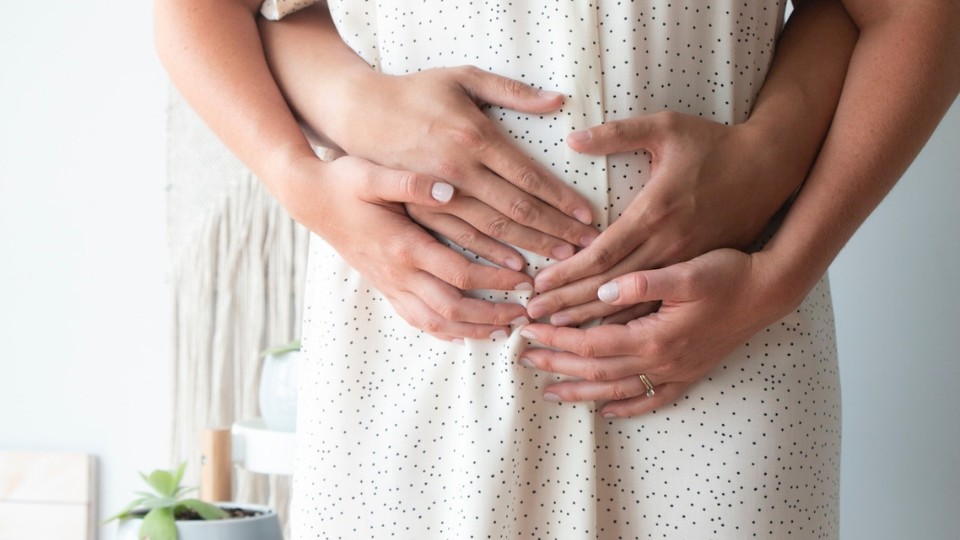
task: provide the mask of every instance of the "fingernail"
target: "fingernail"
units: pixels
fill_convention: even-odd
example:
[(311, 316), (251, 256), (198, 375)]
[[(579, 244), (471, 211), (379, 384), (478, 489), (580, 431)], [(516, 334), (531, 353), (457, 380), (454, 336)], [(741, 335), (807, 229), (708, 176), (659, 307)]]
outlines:
[(520, 258), (510, 257), (505, 260), (506, 266), (511, 269), (517, 271), (522, 270), (523, 266), (523, 262)]
[(561, 398), (560, 397), (559, 395), (552, 393), (548, 392), (543, 394), (543, 399), (547, 401), (555, 402), (559, 402)]
[(589, 209), (583, 208), (576, 208), (573, 212), (574, 217), (582, 223), (589, 225), (592, 223), (592, 214)]
[(586, 247), (590, 245), (600, 234), (588, 234), (581, 237), (579, 245), (582, 247)]
[(613, 419), (617, 418), (617, 415), (613, 413), (609, 412), (607, 412), (602, 414), (602, 417), (606, 419)]
[(498, 329), (491, 333), (489, 337), (491, 339), (499, 339), (506, 338), (508, 334), (507, 333), (506, 331), (502, 329)]
[(555, 247), (550, 251), (554, 259), (563, 260), (572, 256), (574, 253), (572, 246), (564, 244), (565, 245), (559, 245)]
[(521, 282), (515, 286), (513, 290), (520, 291), (530, 291), (534, 290), (533, 286), (531, 283), (527, 282)]
[(538, 303), (529, 303), (527, 307), (527, 312), (529, 316), (533, 319), (537, 319), (543, 316), (547, 313), (546, 309)]
[(532, 361), (528, 358), (524, 357), (521, 357), (518, 363), (524, 367), (529, 368), (535, 368), (535, 366)]
[(592, 134), (588, 129), (583, 131), (574, 131), (568, 135), (568, 140), (579, 143), (589, 143), (592, 139)]
[(564, 95), (563, 93), (555, 91), (547, 91), (540, 89), (538, 92), (538, 96), (550, 99), (558, 97), (563, 97)]
[(599, 299), (604, 302), (609, 303), (616, 301), (619, 296), (619, 287), (617, 282), (608, 282), (600, 287), (597, 294)]
[(538, 291), (542, 293), (543, 292), (551, 289), (553, 284), (550, 280), (539, 275), (534, 278), (534, 290)]
[(465, 340), (462, 338), (456, 338), (452, 339), (452, 342), (463, 345), (464, 343), (465, 345)]
[(550, 317), (550, 322), (555, 326), (567, 326), (574, 322), (572, 318), (566, 315), (562, 314), (556, 314)]
[(510, 324), (512, 326), (522, 326), (529, 323), (530, 322), (528, 318), (523, 316), (520, 316), (513, 320)]
[(528, 329), (524, 328), (526, 329), (521, 330), (520, 335), (525, 338), (531, 340), (536, 341), (538, 336)]
[(444, 203), (448, 202), (451, 200), (454, 193), (454, 187), (450, 184), (443, 182), (438, 182), (433, 184), (431, 192), (431, 195), (436, 201)]

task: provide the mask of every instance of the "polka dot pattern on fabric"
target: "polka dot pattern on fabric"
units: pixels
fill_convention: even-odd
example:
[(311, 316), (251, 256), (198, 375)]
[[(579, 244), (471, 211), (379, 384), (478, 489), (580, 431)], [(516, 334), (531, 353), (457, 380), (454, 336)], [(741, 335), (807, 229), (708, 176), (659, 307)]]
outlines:
[[(295, 539), (415, 538), (420, 539), (655, 539), (838, 538), (840, 396), (829, 286), (824, 278), (794, 313), (757, 334), (675, 403), (640, 418), (605, 420), (592, 405), (548, 402), (541, 398), (542, 388), (559, 377), (518, 366), (518, 353), (529, 344), (516, 333), (504, 339), (447, 344), (408, 326), (387, 301), (321, 240), (312, 239), (303, 338), (306, 360), (302, 379), (293, 518)], [(487, 111), (518, 146), (591, 199), (600, 229), (619, 216), (649, 177), (650, 157), (643, 151), (604, 157), (576, 154), (563, 143), (568, 133), (608, 121), (671, 109), (729, 124), (745, 120), (767, 72), (783, 17), (784, 2), (728, 1), (703, 3), (656, 0), (522, 2), (426, 0), (328, 1), (342, 38), (376, 69), (393, 74), (468, 64), (567, 95), (563, 109), (551, 115), (528, 115), (494, 107)], [(525, 302), (529, 292), (479, 293), (501, 300)], [(541, 268), (551, 261), (526, 253), (531, 269)]]

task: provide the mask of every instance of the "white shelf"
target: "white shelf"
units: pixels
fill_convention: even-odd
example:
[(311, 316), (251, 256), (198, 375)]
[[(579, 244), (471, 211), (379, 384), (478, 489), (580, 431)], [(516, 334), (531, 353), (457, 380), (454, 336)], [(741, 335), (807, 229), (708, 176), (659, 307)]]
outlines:
[(294, 432), (287, 432), (268, 430), (260, 417), (234, 423), (231, 430), (232, 438), (232, 459), (233, 463), (244, 469), (255, 473), (281, 475), (292, 475), (294, 466), (295, 446), (296, 436)]

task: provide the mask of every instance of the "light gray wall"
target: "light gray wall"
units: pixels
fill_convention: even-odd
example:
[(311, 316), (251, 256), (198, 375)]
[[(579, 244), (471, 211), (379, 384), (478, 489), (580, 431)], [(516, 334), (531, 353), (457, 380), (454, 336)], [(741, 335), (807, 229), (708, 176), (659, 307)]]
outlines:
[(850, 242), (830, 270), (837, 322), (844, 409), (841, 508), (843, 539), (917, 538), (946, 540), (960, 538), (960, 320), (960, 102), (956, 103), (904, 178)]
[[(0, 325), (0, 448), (90, 452), (101, 457), (101, 516), (118, 508), (137, 486), (136, 471), (166, 464), (170, 416), (166, 271), (164, 230), (163, 118), (166, 81), (152, 49), (149, 2), (97, 4), (51, 0), (39, 11), (33, 2), (18, 2), (5, 6), (0, 45)], [(960, 391), (960, 211), (960, 109), (957, 105), (906, 178), (851, 243), (833, 269), (845, 404), (842, 508), (844, 539), (893, 538), (955, 539), (960, 526)]]

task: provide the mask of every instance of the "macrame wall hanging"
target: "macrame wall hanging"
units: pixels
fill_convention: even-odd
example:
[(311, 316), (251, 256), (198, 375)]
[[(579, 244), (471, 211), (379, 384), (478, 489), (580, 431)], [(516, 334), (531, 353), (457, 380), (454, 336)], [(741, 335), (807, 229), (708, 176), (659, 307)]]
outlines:
[[(174, 461), (189, 460), (190, 484), (198, 484), (202, 430), (209, 427), (229, 427), (233, 422), (258, 416), (258, 387), (262, 349), (299, 338), (308, 232), (292, 220), (252, 174), (224, 147), (173, 89), (169, 101), (167, 133), (168, 194), (168, 228), (172, 306), (172, 350), (174, 373), (174, 415), (172, 456)], [(234, 476), (234, 500), (268, 505), (277, 509), (286, 524), (290, 485), (290, 478), (256, 475), (237, 470)]]

